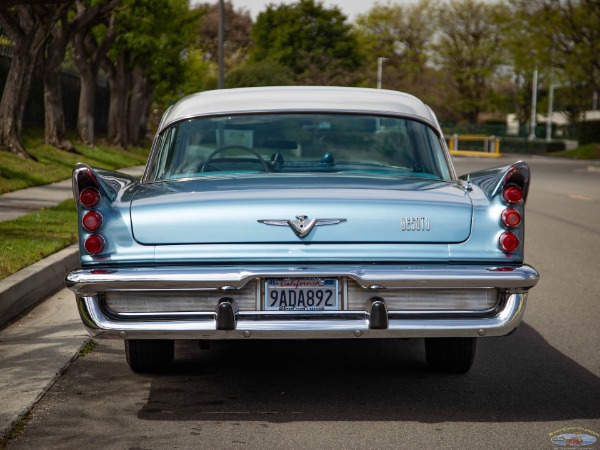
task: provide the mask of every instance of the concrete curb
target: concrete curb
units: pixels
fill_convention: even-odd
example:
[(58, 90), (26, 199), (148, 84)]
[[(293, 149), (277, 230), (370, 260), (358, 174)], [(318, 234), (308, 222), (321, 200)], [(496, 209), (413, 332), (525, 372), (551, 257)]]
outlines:
[(44, 298), (65, 287), (64, 281), (66, 273), (79, 265), (79, 252), (78, 245), (74, 244), (0, 281), (0, 326), (5, 325)]
[(600, 165), (591, 165), (587, 167), (587, 169), (589, 172), (593, 172), (600, 173)]

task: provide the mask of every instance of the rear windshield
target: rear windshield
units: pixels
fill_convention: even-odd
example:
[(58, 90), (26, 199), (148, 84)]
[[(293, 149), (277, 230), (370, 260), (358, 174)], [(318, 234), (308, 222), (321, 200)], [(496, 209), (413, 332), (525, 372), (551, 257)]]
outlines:
[(158, 139), (146, 181), (156, 181), (228, 175), (265, 174), (296, 174), (300, 173), (359, 174), (420, 177), (449, 180), (450, 175), (439, 138), (431, 128), (417, 121), (401, 118), (348, 114), (262, 114), (196, 118), (174, 124), (162, 132)]

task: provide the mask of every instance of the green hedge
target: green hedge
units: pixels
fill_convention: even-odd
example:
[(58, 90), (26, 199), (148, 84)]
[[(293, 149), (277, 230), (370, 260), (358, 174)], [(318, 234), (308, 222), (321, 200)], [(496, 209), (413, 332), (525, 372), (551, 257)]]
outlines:
[(588, 121), (579, 123), (579, 146), (584, 145), (590, 143), (596, 142), (600, 142), (600, 121), (596, 120), (597, 121)]
[(538, 140), (532, 142), (525, 138), (503, 138), (500, 145), (500, 151), (503, 153), (517, 153), (540, 154), (544, 154), (550, 152), (565, 150), (566, 147), (564, 142), (556, 141), (549, 142)]

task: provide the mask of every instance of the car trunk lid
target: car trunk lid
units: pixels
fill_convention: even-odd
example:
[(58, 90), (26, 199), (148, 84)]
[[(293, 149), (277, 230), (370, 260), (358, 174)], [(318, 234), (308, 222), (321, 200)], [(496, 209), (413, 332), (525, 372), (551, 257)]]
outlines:
[(470, 199), (456, 183), (414, 178), (400, 179), (344, 176), (328, 177), (265, 177), (230, 179), (223, 178), (158, 183), (143, 185), (136, 193), (131, 202), (131, 220), (134, 237), (140, 244), (153, 245), (236, 243), (288, 243), (293, 242), (346, 244), (357, 243), (458, 243), (467, 240), (471, 231), (472, 207)]

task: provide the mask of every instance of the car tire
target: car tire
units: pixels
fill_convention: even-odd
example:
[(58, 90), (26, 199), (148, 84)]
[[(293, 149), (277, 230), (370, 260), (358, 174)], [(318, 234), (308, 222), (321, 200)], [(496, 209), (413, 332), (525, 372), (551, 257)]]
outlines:
[(426, 359), (429, 366), (436, 371), (446, 373), (465, 373), (469, 371), (474, 361), (476, 350), (477, 338), (425, 338)]
[(127, 362), (132, 371), (139, 373), (149, 373), (162, 372), (170, 367), (174, 358), (174, 340), (142, 340), (132, 339), (130, 340), (125, 340), (125, 350)]

